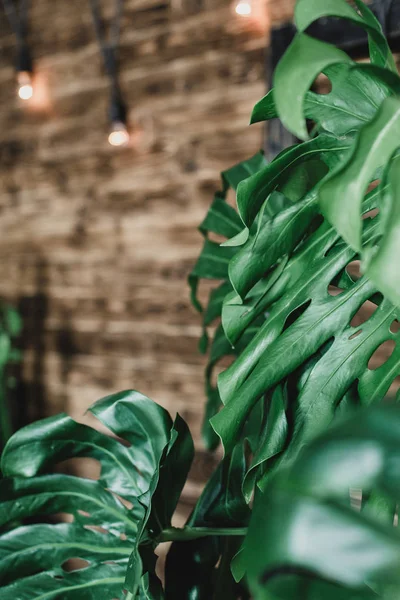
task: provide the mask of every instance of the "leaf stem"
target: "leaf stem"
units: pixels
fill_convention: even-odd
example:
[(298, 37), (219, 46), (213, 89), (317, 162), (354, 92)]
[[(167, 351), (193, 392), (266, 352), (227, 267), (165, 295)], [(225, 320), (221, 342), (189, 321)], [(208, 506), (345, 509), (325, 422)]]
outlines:
[(162, 531), (157, 540), (160, 543), (170, 541), (188, 541), (210, 536), (245, 536), (247, 533), (247, 527), (239, 528), (218, 528), (196, 527), (190, 527), (178, 528), (172, 527)]

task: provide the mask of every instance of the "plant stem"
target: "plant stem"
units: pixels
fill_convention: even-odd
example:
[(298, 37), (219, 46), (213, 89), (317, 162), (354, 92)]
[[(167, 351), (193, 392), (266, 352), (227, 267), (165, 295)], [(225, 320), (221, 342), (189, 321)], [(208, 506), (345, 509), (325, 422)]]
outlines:
[(162, 531), (162, 532), (158, 538), (158, 542), (177, 541), (188, 541), (210, 536), (245, 536), (247, 532), (247, 527), (241, 528), (218, 528), (196, 527), (192, 527), (178, 528), (172, 527)]

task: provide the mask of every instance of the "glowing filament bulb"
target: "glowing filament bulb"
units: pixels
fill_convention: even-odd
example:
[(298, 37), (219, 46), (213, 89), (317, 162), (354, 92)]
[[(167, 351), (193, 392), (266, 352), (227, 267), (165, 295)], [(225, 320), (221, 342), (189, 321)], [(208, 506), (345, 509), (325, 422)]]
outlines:
[(32, 77), (30, 72), (26, 71), (20, 71), (17, 76), (18, 86), (18, 94), (19, 98), (25, 101), (30, 100), (33, 96), (33, 92)]
[(111, 130), (108, 139), (110, 145), (115, 146), (127, 146), (130, 140), (130, 136), (125, 124), (121, 122), (113, 122)]
[(252, 7), (251, 0), (238, 0), (240, 1), (236, 4), (235, 9), (236, 14), (242, 17), (247, 17), (251, 15), (252, 13)]

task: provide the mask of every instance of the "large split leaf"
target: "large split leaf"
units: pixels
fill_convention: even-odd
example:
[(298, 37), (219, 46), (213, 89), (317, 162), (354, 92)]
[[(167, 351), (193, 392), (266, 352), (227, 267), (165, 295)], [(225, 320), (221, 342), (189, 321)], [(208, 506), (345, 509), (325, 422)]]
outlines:
[[(0, 526), (4, 532), (0, 537), (0, 581), (7, 583), (1, 591), (5, 598), (25, 598), (28, 590), (38, 598), (70, 598), (121, 597), (123, 587), (135, 598), (137, 591), (144, 595), (149, 587), (154, 587), (154, 575), (146, 570), (146, 564), (139, 557), (134, 579), (127, 565), (130, 555), (139, 556), (142, 542), (151, 550), (159, 533), (153, 526), (154, 519), (162, 527), (168, 527), (192, 460), (193, 444), (185, 424), (178, 416), (174, 424), (164, 409), (137, 392), (127, 391), (105, 398), (91, 407), (90, 411), (120, 439), (110, 437), (63, 415), (46, 419), (22, 429), (9, 440), (2, 457), (2, 470), (5, 475), (0, 491)], [(77, 457), (90, 457), (101, 461), (101, 473), (98, 481), (63, 474), (43, 474), (60, 462)], [(74, 557), (87, 561), (91, 565), (70, 574), (62, 569), (63, 564)], [(52, 524), (49, 518), (59, 513), (67, 513), (73, 516), (73, 523)], [(14, 521), (20, 523), (20, 527), (7, 531)], [(33, 517), (37, 524), (28, 524)]]
[(127, 541), (121, 540), (118, 536), (82, 527), (74, 523), (61, 523), (53, 526), (39, 524), (19, 527), (2, 535), (0, 541), (0, 565), (1, 573), (0, 586), (4, 586), (13, 581), (17, 572), (19, 577), (25, 577), (36, 574), (40, 570), (46, 571), (53, 569), (55, 565), (61, 565), (71, 557), (79, 557), (89, 562), (120, 561), (124, 562), (123, 566), (126, 570), (126, 560), (131, 552), (131, 544)]
[[(222, 190), (217, 193), (212, 204), (199, 228), (205, 239), (201, 254), (189, 278), (189, 283), (191, 287), (193, 304), (203, 315), (203, 333), (199, 347), (202, 352), (206, 352), (208, 345), (208, 335), (207, 328), (221, 317), (223, 300), (228, 293), (232, 291), (232, 286), (228, 279), (228, 265), (230, 260), (238, 250), (233, 247), (225, 247), (209, 239), (210, 234), (215, 234), (228, 238), (232, 238), (242, 231), (243, 225), (237, 211), (227, 203), (227, 195), (230, 189), (235, 191), (242, 180), (253, 174), (266, 164), (265, 158), (261, 152), (248, 160), (238, 164), (221, 174), (222, 184)], [(226, 338), (222, 328), (218, 327), (215, 330), (205, 374), (205, 388), (207, 399), (206, 410), (203, 425), (203, 439), (208, 449), (214, 449), (218, 443), (218, 439), (208, 421), (219, 409), (221, 402), (218, 390), (213, 383), (213, 372), (218, 362), (227, 356), (237, 355), (241, 348), (234, 350)], [(211, 291), (207, 305), (204, 311), (197, 297), (197, 290), (200, 279), (222, 280), (221, 284)]]
[(313, 22), (322, 17), (331, 17), (342, 18), (366, 30), (369, 41), (370, 56), (372, 63), (396, 72), (396, 66), (386, 38), (382, 31), (381, 25), (369, 8), (365, 4), (362, 0), (355, 0), (356, 10), (345, 0), (298, 0), (295, 7), (295, 22), (297, 29), (301, 32), (306, 30)]
[[(308, 134), (305, 119), (303, 115), (303, 103), (305, 97), (316, 77), (328, 67), (335, 64), (351, 62), (347, 54), (331, 45), (303, 34), (299, 32), (280, 62), (276, 70), (274, 78), (274, 96), (279, 115), (286, 128), (301, 139), (308, 139)], [(288, 93), (288, 89), (295, 90), (295, 101)]]
[[(316, 131), (330, 131), (337, 139), (356, 131), (356, 137), (348, 154), (343, 156), (334, 170), (321, 180), (321, 184), (316, 189), (323, 213), (347, 242), (357, 251), (362, 251), (366, 271), (372, 254), (361, 242), (362, 225), (361, 212), (361, 202), (370, 183), (377, 178), (390, 161), (398, 147), (398, 114), (399, 80), (389, 49), (378, 22), (370, 11), (360, 0), (356, 2), (357, 11), (344, 0), (323, 2), (313, 0), (301, 0), (297, 3), (295, 19), (299, 32), (278, 66), (275, 75), (275, 88), (256, 108), (253, 120), (260, 120), (264, 114), (268, 119), (277, 114), (288, 128), (299, 137), (307, 140), (306, 118), (311, 119), (317, 126)], [(314, 20), (328, 16), (341, 17), (365, 28), (369, 37), (372, 65), (351, 64), (346, 54), (333, 47), (303, 33)], [(396, 304), (400, 304), (400, 293), (396, 280), (385, 269), (377, 268), (374, 276), (379, 288)], [(331, 78), (332, 90), (328, 95), (319, 95), (309, 91), (312, 82), (322, 70)], [(383, 247), (375, 249), (377, 259), (393, 262), (396, 248), (392, 241), (397, 238), (394, 233), (387, 242), (383, 239)]]
[[(324, 68), (324, 74), (329, 78), (332, 88), (329, 93), (322, 94), (307, 90), (304, 96), (298, 98), (299, 107), (303, 106), (304, 117), (310, 120), (321, 129), (337, 136), (342, 136), (358, 129), (372, 118), (385, 98), (399, 92), (399, 79), (397, 75), (369, 64), (354, 64), (346, 62)], [(278, 117), (274, 98), (275, 90), (273, 89), (256, 104), (253, 111), (251, 121), (253, 123)], [(282, 79), (282, 94), (290, 88), (290, 69)], [(293, 54), (292, 63), (289, 67), (296, 71), (308, 68), (305, 64), (297, 65), (297, 56)], [(282, 113), (287, 109), (291, 116), (292, 103), (287, 108), (285, 104), (279, 108)], [(296, 124), (296, 130), (300, 125), (300, 120)]]
[[(302, 529), (301, 515), (307, 515), (309, 497), (290, 505), (290, 493), (268, 500), (281, 472), (295, 461), (305, 444), (358, 404), (370, 404), (383, 398), (400, 372), (400, 354), (397, 327), (392, 325), (398, 318), (396, 294), (400, 296), (396, 265), (398, 219), (396, 170), (394, 163), (398, 142), (397, 111), (399, 83), (388, 46), (376, 18), (357, 0), (356, 10), (343, 0), (299, 0), (296, 16), (299, 33), (277, 70), (274, 90), (257, 106), (252, 121), (278, 117), (298, 136), (307, 138), (306, 119), (314, 121), (310, 140), (283, 151), (276, 159), (237, 185), (238, 213), (243, 224), (222, 247), (236, 249), (231, 256), (223, 288), (215, 292), (212, 314), (217, 316), (222, 304), (222, 323), (229, 345), (219, 329), (215, 348), (243, 345), (235, 361), (219, 377), (218, 389), (224, 406), (210, 421), (225, 445), (225, 461), (230, 459), (243, 438), (251, 451), (241, 490), (248, 502), (256, 489), (256, 512), (260, 527), (252, 529), (258, 540), (248, 546), (261, 557), (266, 545), (272, 562), (275, 551), (268, 535), (261, 535), (263, 518), (276, 536), (277, 555), (280, 551), (278, 518), (270, 525), (271, 513), (293, 521)], [(331, 569), (322, 573), (327, 581), (319, 581), (306, 563), (296, 572), (289, 563), (289, 580), (277, 583), (257, 579), (255, 597), (353, 598), (373, 598), (378, 588), (366, 587), (362, 574), (357, 585)], [(360, 536), (363, 551), (374, 537), (382, 555), (393, 550), (391, 533), (387, 539), (381, 529), (394, 513), (394, 499), (387, 490), (366, 489), (361, 516), (373, 525), (367, 534), (341, 508), (348, 509), (343, 493), (332, 514), (332, 526), (322, 532), (315, 549), (308, 551), (311, 561), (323, 554), (322, 541), (326, 532), (340, 543), (341, 528), (349, 524), (349, 532)], [(315, 19), (328, 16), (347, 19), (368, 31), (372, 65), (356, 65), (343, 53), (303, 33)], [(396, 342), (394, 353), (378, 369), (370, 370), (368, 363), (382, 342)], [(314, 79), (322, 71), (331, 79), (332, 91), (325, 96), (309, 91)], [(376, 305), (373, 314), (364, 314), (362, 325), (353, 325), (353, 318), (367, 303)], [(348, 536), (343, 535), (343, 556), (349, 550), (357, 567), (357, 553)], [(364, 275), (354, 275), (349, 264), (364, 258)], [(234, 559), (236, 579), (243, 575), (243, 551)], [(385, 169), (389, 176), (375, 191), (366, 194), (371, 182), (381, 178)], [(203, 575), (210, 582), (218, 551)], [(228, 234), (223, 222), (213, 225), (215, 232)], [(251, 338), (245, 336), (256, 322), (259, 328)], [(325, 518), (325, 507), (315, 513), (316, 520)], [(289, 552), (296, 539), (294, 533), (285, 547)], [(212, 413), (220, 407), (216, 389)], [(367, 560), (363, 573), (374, 572)], [(374, 208), (373, 219), (364, 217)]]
[(126, 567), (122, 564), (103, 564), (93, 566), (68, 573), (61, 570), (48, 571), (25, 578), (1, 589), (2, 599), (7, 600), (30, 600), (34, 598), (38, 600), (57, 600), (61, 598), (68, 600), (94, 600), (100, 597), (119, 598), (124, 581), (124, 576)]
[(370, 256), (367, 255), (369, 251), (367, 248), (366, 259), (364, 264), (364, 268), (368, 275), (374, 282), (378, 288), (390, 298), (395, 304), (399, 305), (400, 275), (398, 266), (393, 257), (398, 256), (400, 248), (400, 204), (398, 200), (399, 196), (399, 172), (400, 158), (398, 154), (393, 160), (388, 163), (387, 170), (385, 174), (385, 182), (387, 185), (382, 191), (383, 200), (382, 203), (382, 231), (383, 235), (378, 246), (370, 250)]
[(258, 153), (249, 159), (238, 164), (221, 174), (222, 190), (216, 193), (213, 203), (208, 211), (206, 216), (199, 228), (200, 231), (206, 239), (200, 256), (193, 270), (189, 276), (189, 282), (192, 293), (191, 297), (193, 304), (201, 313), (203, 309), (197, 297), (197, 290), (199, 279), (227, 279), (227, 263), (235, 251), (221, 248), (219, 244), (213, 243), (208, 239), (209, 233), (217, 234), (230, 238), (238, 234), (242, 229), (241, 221), (237, 213), (225, 200), (230, 189), (236, 190), (240, 182), (255, 173), (267, 163), (262, 153)]
[(400, 118), (400, 102), (398, 98), (389, 97), (384, 101), (375, 118), (361, 129), (351, 154), (321, 185), (319, 189), (319, 199), (323, 212), (347, 242), (354, 248), (359, 251), (362, 247), (361, 235), (362, 231), (361, 206), (363, 198), (369, 184), (374, 178), (379, 168), (385, 165), (399, 146)]
[[(322, 357), (314, 368), (316, 373), (315, 378), (311, 372), (309, 386), (304, 388), (298, 402), (308, 398), (297, 414), (304, 435), (306, 430), (299, 415), (303, 414), (313, 419), (312, 432), (328, 422), (338, 402), (354, 380), (366, 371), (369, 358), (383, 341), (393, 336), (389, 329), (390, 322), (395, 318), (396, 312), (389, 302), (384, 303), (364, 328), (358, 341), (352, 336), (357, 332), (349, 324), (352, 317), (366, 300), (374, 295), (376, 289), (366, 277), (353, 283), (339, 295), (331, 296), (328, 291), (328, 287), (354, 257), (354, 251), (338, 239), (335, 231), (324, 223), (289, 261), (281, 276), (283, 277), (286, 269), (297, 274), (288, 285), (285, 293), (272, 307), (265, 323), (237, 359), (219, 378), (219, 389), (225, 405), (221, 412), (212, 419), (212, 424), (221, 437), (228, 453), (255, 402), (269, 389), (300, 366), (333, 337), (334, 341), (326, 358)], [(311, 383), (317, 380), (326, 392), (326, 378), (329, 374), (330, 394), (317, 395), (316, 405), (311, 399), (316, 395)], [(365, 238), (373, 240), (379, 230), (379, 220), (374, 219), (366, 229)], [(331, 366), (336, 362), (341, 366), (332, 373), (324, 366), (325, 362)], [(379, 390), (381, 398), (388, 388)], [(311, 406), (319, 406), (318, 411), (312, 410)], [(296, 263), (300, 264), (300, 270), (295, 269)], [(393, 380), (397, 373), (393, 372)]]
[[(334, 428), (311, 443), (288, 469), (279, 471), (264, 492), (256, 495), (255, 504), (242, 560), (248, 573), (250, 584), (256, 599), (293, 598), (285, 592), (285, 583), (290, 577), (297, 576), (296, 585), (298, 594), (305, 580), (325, 579), (352, 589), (356, 597), (372, 597), (372, 589), (381, 592), (388, 583), (398, 583), (400, 558), (400, 536), (390, 521), (382, 522), (378, 513), (355, 510), (350, 504), (350, 489), (360, 489), (367, 498), (372, 491), (384, 493), (395, 502), (399, 499), (400, 483), (398, 469), (393, 467), (398, 461), (400, 437), (400, 413), (397, 406), (358, 413), (354, 418)], [(342, 597), (338, 588), (338, 597)]]
[[(245, 226), (243, 233), (229, 241), (229, 245), (243, 245), (249, 238), (251, 228), (262, 207), (264, 214), (272, 197), (272, 192), (278, 190), (288, 196), (292, 202), (297, 202), (318, 182), (328, 169), (338, 162), (348, 149), (351, 142), (351, 139), (338, 139), (328, 134), (324, 134), (301, 145), (296, 145), (285, 150), (269, 164), (250, 177), (240, 183), (237, 190), (237, 204), (239, 214)], [(263, 221), (259, 219), (258, 230)], [(300, 176), (292, 178), (294, 173)]]
[(226, 335), (221, 324), (217, 327), (209, 353), (209, 360), (205, 374), (207, 401), (203, 423), (202, 432), (203, 439), (206, 444), (208, 449), (215, 449), (219, 442), (219, 440), (210, 424), (210, 419), (217, 414), (222, 404), (218, 388), (213, 381), (215, 368), (222, 359), (230, 356), (233, 357), (238, 356), (246, 347), (249, 342), (259, 329), (263, 318), (246, 329), (246, 333), (237, 345), (233, 348)]
[[(305, 119), (312, 119), (320, 128), (340, 136), (364, 125), (373, 117), (385, 98), (399, 92), (400, 81), (398, 75), (370, 65), (360, 65), (352, 63), (346, 54), (332, 46), (303, 34), (298, 34), (275, 71), (273, 97), (277, 114), (287, 128), (299, 138), (304, 139), (308, 137)], [(322, 71), (328, 76), (332, 85), (332, 91), (328, 94), (319, 94), (309, 91), (313, 82)], [(270, 119), (272, 114), (271, 97), (267, 96), (256, 105), (253, 121), (262, 120), (264, 111)], [(295, 97), (288, 91), (292, 89), (296, 89)]]
[(287, 392), (286, 387), (282, 386), (277, 386), (273, 392), (266, 400), (266, 406), (264, 412), (264, 418), (260, 425), (260, 431), (259, 438), (253, 448), (253, 455), (251, 463), (248, 468), (243, 482), (243, 492), (248, 502), (251, 500), (256, 481), (265, 469), (265, 463), (284, 450), (288, 432), (288, 425), (286, 416), (287, 398), (285, 397)]

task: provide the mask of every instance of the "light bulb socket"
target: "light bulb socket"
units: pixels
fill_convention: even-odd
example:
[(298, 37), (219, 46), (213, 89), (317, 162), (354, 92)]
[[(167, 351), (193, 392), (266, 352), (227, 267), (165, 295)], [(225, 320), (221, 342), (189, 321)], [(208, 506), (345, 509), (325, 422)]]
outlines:
[(20, 44), (17, 49), (16, 70), (18, 73), (23, 72), (33, 74), (33, 62), (31, 53), (29, 47), (25, 44)]
[(126, 105), (123, 100), (120, 92), (117, 87), (113, 87), (111, 93), (108, 115), (110, 123), (123, 123), (125, 126), (127, 122), (127, 109)]

